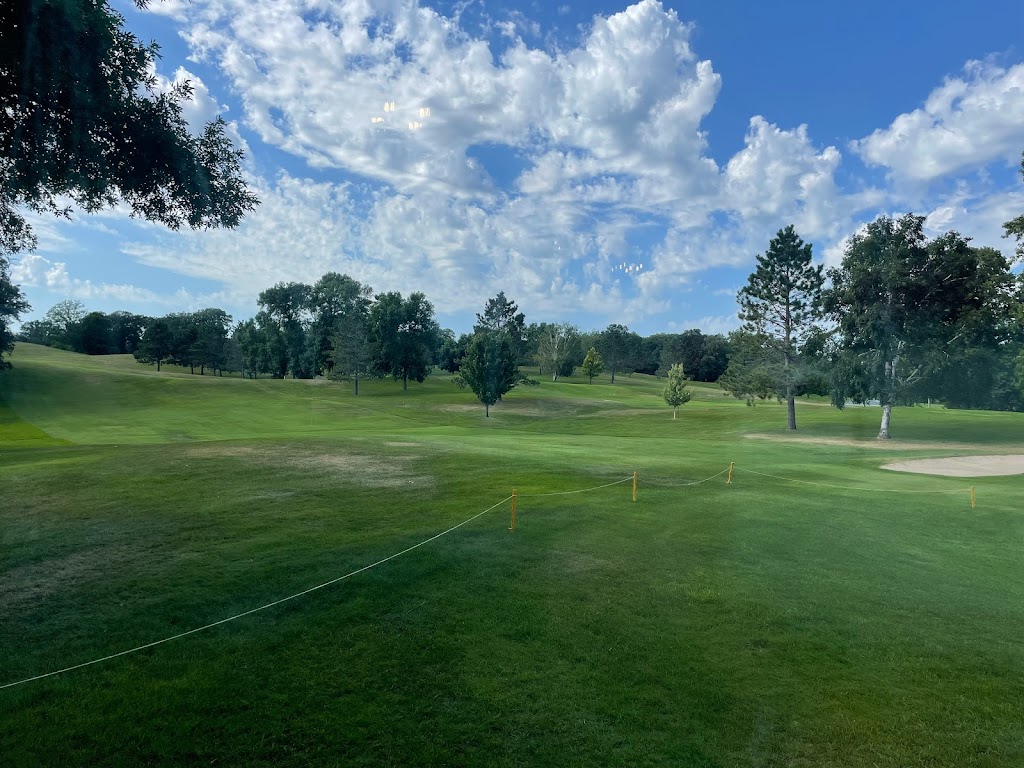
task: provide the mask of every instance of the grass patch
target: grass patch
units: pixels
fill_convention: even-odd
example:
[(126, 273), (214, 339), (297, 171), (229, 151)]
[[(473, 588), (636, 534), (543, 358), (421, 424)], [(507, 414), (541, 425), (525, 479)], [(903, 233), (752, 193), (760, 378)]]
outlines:
[[(524, 494), (587, 488), (640, 470), (640, 500), (630, 503), (628, 483), (581, 495), (521, 498), (516, 533), (511, 534), (507, 506), (383, 566), (289, 603), (139, 654), (0, 692), (0, 762), (6, 765), (92, 764), (397, 765), (1014, 766), (1024, 763), (1024, 683), (1021, 479), (897, 476), (879, 468), (895, 458), (952, 455), (942, 444), (973, 444), (981, 454), (1020, 442), (1018, 415), (898, 408), (892, 424), (905, 449), (879, 452), (854, 442), (877, 428), (878, 409), (833, 410), (808, 403), (798, 406), (802, 436), (849, 439), (844, 443), (798, 443), (748, 439), (746, 433), (785, 434), (785, 410), (772, 402), (752, 408), (703, 386), (674, 423), (650, 377), (565, 381), (511, 392), (486, 420), (472, 398), (439, 375), (404, 395), (394, 381), (371, 381), (357, 399), (343, 385), (190, 376), (18, 345), (14, 370), (0, 377), (0, 683), (95, 658), (248, 610), (376, 561), (459, 522), (517, 490)], [(805, 487), (747, 474), (682, 489), (730, 464), (789, 477), (876, 489), (978, 489), (979, 508), (971, 511), (967, 496), (919, 496)]]

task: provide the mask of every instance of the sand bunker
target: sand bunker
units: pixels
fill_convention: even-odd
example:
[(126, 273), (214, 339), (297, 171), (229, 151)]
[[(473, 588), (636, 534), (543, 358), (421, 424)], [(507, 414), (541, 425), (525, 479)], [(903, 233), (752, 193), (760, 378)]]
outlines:
[(904, 472), (929, 474), (956, 477), (975, 477), (1024, 474), (1024, 455), (983, 455), (929, 459), (910, 460), (894, 462), (884, 465), (883, 469)]

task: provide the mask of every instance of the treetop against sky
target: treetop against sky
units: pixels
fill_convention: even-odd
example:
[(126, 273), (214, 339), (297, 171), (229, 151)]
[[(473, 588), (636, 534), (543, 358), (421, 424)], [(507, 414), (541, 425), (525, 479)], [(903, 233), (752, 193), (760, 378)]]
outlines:
[(32, 216), (40, 247), (11, 266), (33, 307), (32, 320), (65, 296), (84, 300), (91, 310), (125, 309), (150, 314), (220, 305), (239, 318), (253, 315), (258, 291), (278, 281), (312, 282), (328, 271), (347, 273), (378, 291), (427, 291), (443, 325), (469, 331), (481, 299), (504, 289), (528, 315), (598, 328), (619, 321), (642, 333), (698, 327), (715, 333), (737, 327), (735, 295), (771, 236), (790, 223), (813, 246), (816, 260), (835, 266), (848, 239), (879, 214), (920, 213), (930, 237), (952, 228), (1011, 255), (1001, 224), (1024, 212), (1024, 188), (1017, 173), (1024, 140), (1024, 55), (1017, 46), (1024, 10), (1018, 2), (990, 2), (966, 12), (960, 2), (914, 2), (896, 19), (881, 1), (834, 9), (806, 1), (761, 7), (745, 2), (530, 3), (514, 2), (305, 3), (298, 0), (165, 0), (141, 9), (121, 0), (112, 3), (140, 39), (160, 42), (156, 87), (166, 91), (187, 80), (193, 90), (183, 112), (194, 132), (220, 114), (236, 147), (245, 151), (244, 174), (261, 203), (236, 230), (174, 232), (129, 216), (123, 207), (66, 221)]

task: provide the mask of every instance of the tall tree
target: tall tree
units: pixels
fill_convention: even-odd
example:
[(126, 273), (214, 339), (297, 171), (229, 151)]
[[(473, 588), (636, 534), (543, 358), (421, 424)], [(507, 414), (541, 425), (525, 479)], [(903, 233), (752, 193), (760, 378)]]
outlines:
[(372, 353), (373, 349), (370, 328), (369, 308), (370, 304), (368, 297), (362, 296), (338, 316), (334, 324), (335, 331), (329, 342), (332, 348), (332, 357), (331, 361), (333, 373), (350, 377), (354, 384), (354, 394), (358, 396), (360, 378), (372, 372)]
[(796, 394), (806, 370), (801, 358), (802, 347), (822, 316), (822, 291), (824, 280), (821, 266), (812, 264), (812, 246), (802, 240), (791, 225), (779, 231), (771, 241), (765, 254), (756, 256), (757, 265), (747, 284), (738, 294), (743, 329), (763, 343), (765, 350), (781, 362), (776, 389), (787, 404), (788, 430), (797, 429), (795, 402)]
[(223, 368), (227, 355), (227, 343), (231, 330), (232, 318), (223, 310), (216, 308), (208, 308), (192, 313), (192, 322), (195, 328), (195, 339), (193, 343), (192, 355), (199, 366), (201, 375), (205, 375), (205, 368), (210, 367), (215, 373)]
[(171, 328), (167, 321), (162, 318), (157, 318), (148, 324), (137, 349), (133, 354), (140, 363), (155, 364), (157, 371), (160, 371), (162, 362), (170, 356), (173, 348), (173, 336)]
[(832, 400), (840, 408), (851, 391), (857, 397), (879, 399), (883, 410), (878, 439), (889, 439), (893, 405), (911, 405), (939, 386), (943, 376), (954, 367), (963, 364), (964, 339), (969, 351), (1000, 344), (1009, 329), (1003, 321), (1014, 286), (1008, 264), (997, 251), (970, 248), (967, 239), (952, 231), (927, 244), (923, 231), (924, 217), (909, 214), (896, 220), (881, 216), (849, 241), (841, 267), (829, 271), (832, 286), (825, 302), (841, 333)]
[(306, 284), (293, 282), (288, 284), (282, 282), (260, 293), (258, 299), (258, 304), (264, 312), (266, 319), (271, 319), (277, 326), (284, 344), (288, 370), (294, 378), (307, 378), (313, 375), (313, 362), (310, 358), (312, 351), (311, 346), (307, 341), (307, 332), (311, 317), (309, 310), (312, 288)]
[(389, 375), (403, 381), (403, 391), (407, 391), (409, 378), (421, 383), (431, 371), (432, 350), (436, 347), (436, 336), (439, 330), (433, 315), (433, 306), (422, 293), (416, 292), (404, 300), (399, 292), (388, 292), (378, 296), (368, 315), (374, 353), (374, 368), (383, 375)]
[(513, 350), (518, 360), (522, 359), (527, 343), (527, 335), (524, 314), (520, 312), (517, 304), (505, 296), (504, 292), (500, 291), (495, 297), (487, 300), (483, 313), (477, 314), (477, 322), (473, 329), (475, 333), (504, 333), (508, 335)]
[(77, 337), (78, 325), (86, 315), (85, 307), (79, 300), (66, 299), (59, 302), (48, 310), (44, 318), (54, 330), (54, 337), (51, 345), (65, 349), (76, 349), (78, 342)]
[(208, 124), (199, 136), (190, 135), (181, 107), (192, 91), (186, 83), (164, 93), (158, 91), (155, 73), (158, 45), (145, 45), (123, 28), (124, 20), (105, 0), (8, 0), (0, 5), (0, 196), (0, 254), (33, 248), (35, 239), (22, 211), (67, 215), (66, 197), (90, 213), (123, 201), (139, 216), (174, 227), (233, 227), (259, 202), (245, 187), (240, 168), (241, 151), (235, 150), (220, 118)]
[[(560, 375), (571, 375), (572, 364), (579, 342), (579, 331), (569, 323), (557, 323), (555, 324), (546, 324), (540, 337), (536, 359), (539, 364), (550, 372), (552, 381), (556, 381)], [(563, 373), (568, 366), (570, 374)]]
[(30, 308), (19, 288), (10, 281), (8, 264), (7, 260), (0, 256), (0, 372), (11, 365), (4, 359), (4, 355), (13, 351), (14, 335), (10, 327), (10, 322), (17, 319)]
[(86, 315), (78, 325), (77, 342), (75, 351), (79, 351), (89, 355), (108, 355), (114, 349), (111, 338), (111, 325), (110, 318), (103, 312), (91, 312)]
[(611, 372), (611, 383), (615, 383), (615, 375), (617, 371), (631, 373), (640, 352), (641, 340), (639, 336), (621, 324), (610, 324), (597, 338), (597, 348), (600, 353), (606, 367)]
[(115, 311), (109, 315), (111, 327), (111, 342), (117, 353), (122, 354), (131, 354), (136, 350), (141, 339), (149, 318), (126, 311)]
[(365, 312), (372, 296), (372, 288), (363, 285), (348, 275), (331, 272), (324, 274), (311, 288), (308, 301), (311, 318), (309, 333), (311, 338), (314, 372), (318, 373), (330, 367), (333, 359), (331, 352), (331, 338), (337, 331), (337, 322), (351, 311)]
[(489, 408), (514, 386), (518, 377), (518, 364), (510, 337), (507, 333), (495, 332), (479, 332), (474, 334), (460, 369), (460, 375), (485, 406), (485, 416), (489, 418)]

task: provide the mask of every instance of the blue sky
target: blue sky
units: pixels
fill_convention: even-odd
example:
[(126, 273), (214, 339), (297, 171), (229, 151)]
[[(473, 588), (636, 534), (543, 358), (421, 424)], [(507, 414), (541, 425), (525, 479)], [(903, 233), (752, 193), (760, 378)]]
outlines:
[(194, 127), (221, 113), (246, 156), (245, 171), (263, 203), (237, 231), (173, 233), (115, 210), (66, 222), (33, 218), (41, 246), (13, 268), (38, 317), (60, 298), (78, 298), (93, 310), (127, 309), (152, 315), (219, 305), (241, 320), (255, 312), (257, 293), (279, 281), (314, 281), (326, 271), (345, 272), (379, 290), (425, 291), (445, 326), (468, 331), (474, 313), (499, 289), (518, 301), (530, 321), (571, 321), (588, 330), (619, 321), (644, 334), (695, 327), (718, 333), (736, 326), (734, 293), (775, 231), (792, 222), (825, 264), (840, 260), (845, 239), (878, 214), (927, 214), (930, 234), (954, 229), (1012, 254), (1000, 224), (1024, 211), (1024, 189), (1018, 171), (1024, 140), (1024, 51), (1017, 42), (1024, 20), (1021, 2), (738, 2), (523, 2), (354, 0), (163, 0), (142, 11), (118, 2), (132, 31), (163, 46), (157, 72), (164, 86), (188, 78), (196, 91), (185, 113)]

